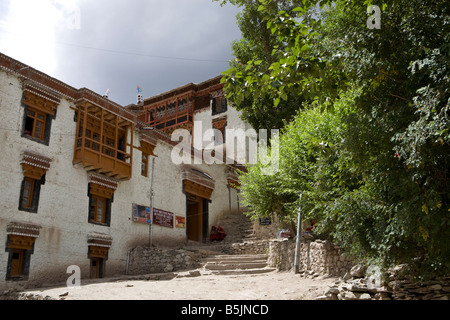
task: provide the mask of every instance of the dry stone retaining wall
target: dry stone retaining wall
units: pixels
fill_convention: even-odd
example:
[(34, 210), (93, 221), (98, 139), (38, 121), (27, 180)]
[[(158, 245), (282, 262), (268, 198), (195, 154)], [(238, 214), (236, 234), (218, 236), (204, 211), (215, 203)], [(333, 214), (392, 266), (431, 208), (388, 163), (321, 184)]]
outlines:
[[(299, 268), (299, 273), (304, 273), (310, 275), (330, 275), (341, 276), (348, 272), (354, 264), (352, 258), (344, 254), (339, 247), (335, 246), (329, 241), (318, 240), (312, 241), (300, 241)], [(295, 249), (296, 244), (294, 240), (282, 239), (278, 239), (270, 242), (268, 262), (269, 266), (275, 267), (279, 270), (292, 270), (294, 267)]]
[(203, 256), (203, 253), (190, 251), (181, 249), (176, 249), (155, 247), (151, 248), (142, 247), (138, 246), (131, 251), (129, 255), (128, 268), (127, 274), (132, 275), (154, 273), (159, 273), (176, 271), (196, 268), (200, 266), (200, 260)]
[(237, 254), (235, 255), (244, 254), (264, 254), (268, 253), (269, 247), (269, 243), (271, 243), (267, 240), (256, 240), (254, 241), (247, 241), (239, 243), (236, 243), (232, 244), (232, 254)]
[(317, 300), (450, 300), (450, 277), (436, 278), (425, 281), (417, 281), (409, 276), (399, 275), (397, 271), (403, 266), (397, 266), (388, 271), (386, 276), (389, 280), (383, 280), (380, 274), (375, 274), (362, 266), (354, 266), (349, 273), (342, 278), (338, 279), (335, 284), (326, 289), (323, 296), (318, 297)]

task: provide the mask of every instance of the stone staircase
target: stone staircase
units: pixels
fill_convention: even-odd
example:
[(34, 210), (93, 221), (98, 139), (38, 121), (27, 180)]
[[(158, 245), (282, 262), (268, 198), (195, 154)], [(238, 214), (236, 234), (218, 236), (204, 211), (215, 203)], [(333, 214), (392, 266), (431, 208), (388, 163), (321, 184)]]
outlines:
[(254, 254), (250, 255), (217, 255), (205, 258), (203, 261), (205, 263), (204, 268), (205, 271), (209, 271), (209, 273), (217, 275), (230, 275), (253, 274), (258, 274), (270, 272), (275, 270), (275, 268), (269, 268), (267, 265), (267, 258), (265, 254)]
[(245, 214), (238, 212), (224, 214), (220, 219), (217, 224), (224, 228), (226, 235), (225, 239), (221, 241), (216, 241), (204, 243), (194, 243), (188, 244), (187, 249), (192, 250), (200, 250), (207, 253), (200, 263), (204, 266), (201, 269), (201, 274), (230, 275), (257, 274), (270, 272), (276, 269), (267, 267), (267, 258), (266, 254), (236, 254), (233, 245), (255, 240), (262, 240), (257, 238), (253, 231), (253, 222)]

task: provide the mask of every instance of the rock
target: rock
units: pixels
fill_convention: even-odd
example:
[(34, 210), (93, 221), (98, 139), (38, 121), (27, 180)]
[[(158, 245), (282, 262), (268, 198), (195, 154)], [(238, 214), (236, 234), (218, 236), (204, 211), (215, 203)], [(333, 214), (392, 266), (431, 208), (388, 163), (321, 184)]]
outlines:
[(437, 284), (429, 286), (429, 289), (434, 290), (441, 290), (442, 288), (442, 286), (440, 284)]
[(70, 293), (67, 291), (66, 291), (62, 293), (58, 296), (62, 297), (66, 296)]
[(380, 292), (376, 293), (373, 297), (374, 300), (391, 300), (390, 296), (386, 293), (384, 292)]
[(351, 279), (352, 277), (350, 273), (349, 272), (345, 273), (345, 275), (343, 276), (343, 280), (346, 281)]
[(356, 278), (363, 278), (365, 276), (366, 268), (365, 266), (361, 265), (356, 265), (352, 267), (350, 271), (350, 275)]
[(191, 277), (196, 277), (201, 276), (201, 275), (200, 271), (196, 270), (197, 271), (190, 271), (189, 274)]
[(354, 293), (350, 291), (344, 291), (346, 292), (341, 292), (340, 295), (342, 296), (343, 300), (358, 300), (358, 298), (355, 293)]
[(164, 272), (169, 272), (173, 271), (174, 267), (170, 264), (167, 264), (165, 268), (164, 267)]
[(358, 299), (361, 300), (370, 300), (373, 298), (369, 295), (371, 294), (365, 293), (361, 293), (363, 294), (359, 295)]
[(322, 296), (315, 297), (317, 298), (314, 300), (328, 300), (328, 297), (324, 295)]
[(337, 294), (335, 295), (339, 294), (340, 291), (339, 288), (335, 287), (328, 287), (325, 292), (325, 295), (332, 294)]
[(350, 291), (357, 292), (367, 292), (368, 290), (368, 289), (365, 285), (357, 284), (352, 284), (349, 289)]

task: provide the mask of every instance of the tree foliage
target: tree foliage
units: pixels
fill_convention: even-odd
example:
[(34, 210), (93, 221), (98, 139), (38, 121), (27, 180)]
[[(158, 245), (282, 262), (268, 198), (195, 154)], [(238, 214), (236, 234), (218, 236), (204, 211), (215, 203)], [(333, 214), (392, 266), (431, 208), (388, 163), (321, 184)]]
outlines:
[[(304, 107), (296, 109), (297, 114), (280, 136), (280, 171), (274, 176), (262, 176), (257, 165), (242, 177), (244, 195), (254, 214), (261, 215), (276, 212), (293, 221), (300, 204), (306, 214), (318, 220), (318, 230), (366, 261), (377, 261), (384, 266), (405, 262), (418, 258), (422, 272), (448, 273), (450, 269), (450, 178), (449, 100), (450, 96), (450, 8), (446, 0), (398, 0), (381, 3), (381, 29), (368, 29), (367, 24), (367, 7), (370, 1), (312, 1), (305, 0), (285, 11), (272, 4), (286, 2), (261, 0), (256, 9), (270, 31), (272, 51), (246, 57), (239, 66), (233, 65), (224, 73), (225, 89), (228, 97), (238, 105), (246, 101), (260, 101), (266, 108), (257, 108), (258, 117), (271, 117), (277, 106), (292, 101), (293, 97), (301, 97)], [(297, 200), (299, 193), (303, 194), (301, 205)], [(229, 1), (243, 5), (249, 1)]]
[[(242, 39), (232, 42), (232, 50), (235, 60), (230, 62), (230, 68), (226, 73), (233, 78), (238, 78), (245, 82), (245, 76), (248, 72), (259, 74), (267, 74), (273, 61), (280, 58), (280, 43), (276, 34), (272, 33), (267, 27), (267, 21), (268, 13), (259, 10), (261, 3), (257, 0), (214, 0), (221, 1), (222, 5), (228, 3), (241, 7), (242, 11), (237, 16), (237, 23), (241, 31)], [(241, 114), (241, 118), (250, 124), (256, 129), (263, 129), (282, 128), (286, 122), (290, 121), (305, 100), (301, 95), (296, 94), (289, 94), (289, 99), (280, 102), (275, 106), (273, 102), (273, 97), (267, 94), (255, 95), (235, 96), (230, 94), (230, 90), (226, 89), (228, 93), (227, 98)], [(291, 11), (302, 1), (294, 0), (280, 1), (267, 3), (272, 13), (271, 16), (275, 17), (278, 11), (281, 10), (288, 12), (291, 17), (295, 17), (295, 12)], [(238, 89), (243, 87), (241, 82)], [(267, 118), (267, 114), (272, 115)]]

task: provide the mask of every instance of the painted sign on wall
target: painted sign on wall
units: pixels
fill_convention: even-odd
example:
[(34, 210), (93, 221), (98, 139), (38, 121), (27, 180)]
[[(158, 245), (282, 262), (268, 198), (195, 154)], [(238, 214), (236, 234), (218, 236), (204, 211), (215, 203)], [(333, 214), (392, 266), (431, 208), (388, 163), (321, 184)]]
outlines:
[(139, 204), (132, 204), (132, 217), (134, 222), (150, 224), (152, 223), (150, 211), (150, 207), (138, 205)]
[(173, 228), (173, 220), (174, 214), (160, 209), (153, 208), (153, 224), (155, 224), (166, 227)]
[(185, 217), (180, 216), (176, 216), (175, 219), (175, 226), (178, 228), (185, 228), (186, 226), (185, 221)]

